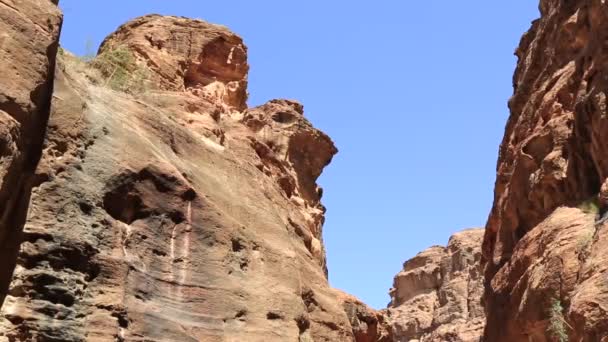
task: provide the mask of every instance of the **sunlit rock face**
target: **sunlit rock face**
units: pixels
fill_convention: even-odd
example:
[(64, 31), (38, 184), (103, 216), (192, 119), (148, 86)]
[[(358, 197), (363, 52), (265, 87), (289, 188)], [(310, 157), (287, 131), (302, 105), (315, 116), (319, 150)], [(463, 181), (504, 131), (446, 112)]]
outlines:
[(233, 107), (239, 110), (247, 109), (247, 76), (249, 68), (247, 61), (247, 49), (241, 38), (223, 26), (210, 24), (201, 20), (196, 20), (180, 17), (167, 17), (156, 15), (148, 15), (131, 21), (123, 25), (115, 32), (106, 38), (100, 48), (100, 53), (114, 48), (125, 47), (132, 51), (151, 69), (156, 85), (163, 90), (185, 91), (209, 98), (219, 104)]
[(540, 4), (541, 18), (533, 22), (531, 29), (524, 35), (516, 52), (519, 60), (514, 77), (514, 94), (509, 103), (511, 114), (508, 121), (498, 160), (494, 205), (488, 221), (483, 246), (486, 284), (485, 297), (487, 320), (485, 339), (489, 341), (548, 341), (568, 339), (572, 341), (601, 341), (608, 338), (608, 316), (603, 308), (608, 306), (607, 272), (605, 267), (606, 253), (603, 221), (596, 221), (607, 209), (608, 150), (606, 140), (608, 125), (606, 110), (607, 73), (608, 5), (602, 0), (559, 1), (555, 0), (542, 0)]
[[(122, 26), (104, 41), (100, 53), (119, 48), (132, 52), (139, 66), (146, 69), (153, 87), (134, 95), (112, 90), (94, 77), (89, 66), (64, 51), (58, 56), (52, 104), (43, 144), (38, 148), (42, 158), (33, 168), (35, 182), (21, 236), (16, 264), (6, 279), (10, 284), (0, 314), (0, 340), (83, 341), (389, 341), (382, 316), (351, 297), (328, 287), (322, 232), (325, 209), (321, 204), (322, 191), (315, 181), (337, 151), (329, 137), (314, 128), (303, 116), (303, 106), (294, 100), (274, 100), (255, 108), (246, 108), (247, 50), (240, 38), (226, 28), (197, 20), (152, 15), (136, 19)], [(34, 46), (19, 52), (20, 56), (35, 52)], [(59, 24), (50, 20), (53, 32), (58, 32)], [(0, 6), (0, 15), (10, 10)]]
[(391, 324), (394, 340), (399, 342), (420, 341), (440, 341), (475, 342), (480, 340), (485, 322), (481, 298), (483, 291), (483, 277), (480, 265), (483, 229), (470, 229), (454, 234), (450, 239), (447, 247), (437, 246), (426, 249), (404, 263), (403, 270), (396, 275), (391, 295), (391, 301), (386, 313)]
[(21, 238), (20, 233), (24, 222), (31, 189), (35, 184), (34, 170), (39, 158), (50, 106), (55, 62), (62, 17), (56, 3), (48, 0), (31, 0), (13, 1), (5, 0), (0, 3), (0, 304), (4, 298), (10, 280)]

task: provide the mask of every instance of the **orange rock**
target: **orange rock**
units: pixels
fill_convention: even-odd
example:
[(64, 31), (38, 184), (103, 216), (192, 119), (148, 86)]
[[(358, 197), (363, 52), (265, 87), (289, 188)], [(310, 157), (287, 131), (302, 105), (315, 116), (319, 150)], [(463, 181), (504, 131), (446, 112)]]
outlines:
[(100, 53), (121, 47), (129, 49), (151, 70), (154, 83), (163, 90), (176, 91), (188, 91), (199, 96), (209, 97), (239, 110), (246, 110), (247, 90), (247, 76), (249, 68), (247, 61), (247, 49), (242, 39), (223, 26), (211, 24), (201, 20), (155, 15), (148, 15), (128, 22), (104, 40), (100, 48)]
[[(557, 337), (555, 330), (561, 330), (561, 339), (568, 337), (573, 341), (600, 341), (606, 338), (605, 311), (596, 309), (608, 305), (605, 298), (606, 289), (596, 279), (605, 273), (602, 267), (590, 267), (602, 259), (600, 232), (593, 229), (599, 208), (602, 214), (606, 209), (605, 183), (608, 176), (608, 150), (605, 140), (608, 130), (606, 118), (606, 92), (605, 41), (607, 37), (608, 12), (604, 1), (562, 1), (540, 0), (541, 17), (524, 36), (516, 53), (519, 59), (514, 78), (514, 94), (509, 103), (511, 112), (499, 155), (494, 203), (488, 222), (483, 245), (486, 285), (485, 297), (487, 320), (485, 339), (489, 341), (551, 341)], [(553, 320), (560, 328), (549, 328), (553, 316), (559, 316)], [(561, 310), (551, 310), (553, 304)]]
[(404, 263), (403, 270), (395, 276), (393, 288), (390, 293), (392, 299), (387, 312), (395, 341), (454, 341), (469, 342), (478, 341), (482, 334), (485, 321), (481, 300), (483, 289), (483, 277), (480, 265), (483, 229), (470, 229), (454, 234), (450, 239), (447, 247), (435, 246), (424, 251)]
[[(37, 186), (33, 189), (16, 266), (0, 314), (0, 337), (11, 340), (102, 341), (112, 340), (193, 341), (356, 341), (363, 328), (362, 318), (371, 328), (373, 315), (349, 298), (346, 304), (327, 282), (322, 230), (325, 210), (316, 180), (337, 151), (329, 137), (314, 128), (303, 116), (303, 106), (294, 101), (274, 100), (258, 108), (245, 109), (247, 61), (242, 40), (225, 28), (200, 21), (172, 17), (146, 16), (125, 24), (104, 42), (101, 53), (118, 45), (136, 55), (137, 63), (149, 69), (154, 87), (144, 92), (130, 94), (109, 89), (106, 82), (96, 82), (98, 71), (65, 52), (59, 58), (52, 106), (40, 162), (36, 165)], [(223, 88), (229, 92), (210, 93)]]
[(37, 181), (33, 174), (38, 161), (49, 113), (55, 65), (55, 55), (57, 51), (62, 17), (56, 3), (48, 0), (38, 1), (31, 0), (13, 1), (0, 2), (0, 84), (0, 261), (0, 304), (3, 301), (14, 266), (30, 192)]

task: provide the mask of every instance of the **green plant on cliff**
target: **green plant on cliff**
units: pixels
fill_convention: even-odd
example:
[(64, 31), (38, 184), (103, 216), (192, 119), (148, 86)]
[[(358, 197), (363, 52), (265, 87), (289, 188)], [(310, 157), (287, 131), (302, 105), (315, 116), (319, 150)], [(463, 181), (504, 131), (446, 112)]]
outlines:
[(549, 310), (549, 324), (547, 328), (548, 333), (555, 341), (560, 342), (568, 342), (568, 335), (566, 329), (567, 324), (563, 315), (563, 308), (560, 300), (555, 298), (552, 301), (551, 306)]
[(597, 197), (598, 196), (594, 196), (590, 198), (581, 202), (577, 207), (577, 208), (586, 213), (589, 214), (599, 215), (600, 211), (599, 201)]
[(587, 254), (588, 254), (588, 250), (593, 240), (594, 234), (594, 230), (592, 229), (588, 229), (590, 230), (584, 232), (578, 237), (576, 246), (577, 254), (586, 258)]
[(141, 66), (131, 51), (127, 48), (123, 46), (119, 46), (110, 48), (101, 53), (91, 60), (90, 65), (99, 70), (104, 78), (104, 84), (112, 89), (131, 93), (135, 94), (145, 92), (147, 89), (149, 75), (146, 67)]

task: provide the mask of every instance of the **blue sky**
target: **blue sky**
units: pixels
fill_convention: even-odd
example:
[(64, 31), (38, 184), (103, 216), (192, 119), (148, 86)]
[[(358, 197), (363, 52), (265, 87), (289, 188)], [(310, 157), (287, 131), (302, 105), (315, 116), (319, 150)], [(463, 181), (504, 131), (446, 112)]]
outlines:
[(307, 117), (334, 140), (340, 151), (320, 179), (328, 212), (324, 233), (331, 285), (357, 296), (375, 308), (385, 307), (389, 300), (387, 293), (404, 261), (430, 245), (445, 244), (452, 233), (464, 228), (484, 225), (491, 206), (497, 154), (508, 114), (507, 101), (512, 92), (512, 76), (516, 60), (513, 54), (521, 36), (538, 16), (538, 1), (406, 1), (402, 0), (370, 1), (260, 1), (142, 0), (102, 1), (60, 0), (65, 16), (61, 45), (78, 54), (85, 53), (87, 40), (96, 48), (105, 36), (133, 17), (153, 13), (189, 16), (225, 25), (243, 37), (249, 48), (251, 106), (276, 98), (294, 98), (304, 103)]

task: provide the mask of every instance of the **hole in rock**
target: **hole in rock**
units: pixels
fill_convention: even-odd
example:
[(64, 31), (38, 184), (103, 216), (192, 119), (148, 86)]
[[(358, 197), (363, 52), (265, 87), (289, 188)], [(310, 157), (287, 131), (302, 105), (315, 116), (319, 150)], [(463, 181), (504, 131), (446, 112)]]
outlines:
[(196, 197), (197, 196), (195, 191), (192, 189), (188, 189), (188, 190), (184, 192), (181, 196), (182, 199), (186, 201), (193, 201)]
[(164, 252), (157, 249), (153, 249), (152, 251), (154, 255), (163, 257), (167, 255), (168, 254)]
[(244, 249), (245, 247), (239, 239), (233, 238), (232, 241), (232, 248), (233, 252), (238, 252)]
[(268, 320), (279, 320), (284, 318), (284, 317), (281, 313), (273, 311), (269, 311), (266, 316)]
[(235, 319), (239, 319), (244, 320), (245, 317), (247, 313), (247, 311), (243, 309), (244, 310), (240, 310), (236, 313), (235, 318)]
[(296, 323), (299, 329), (300, 334), (304, 333), (310, 326), (310, 320), (303, 315), (299, 315), (295, 320), (296, 320)]
[(84, 201), (80, 201), (78, 204), (80, 209), (85, 215), (89, 215), (92, 213), (93, 207), (92, 205)]
[(286, 112), (277, 112), (273, 114), (272, 115), (272, 119), (276, 122), (286, 124), (292, 123), (297, 120), (297, 116), (292, 113)]
[(125, 312), (113, 312), (112, 315), (113, 317), (117, 318), (119, 325), (122, 328), (128, 328), (129, 324), (129, 322), (126, 316), (127, 316)]
[(138, 194), (133, 192), (129, 185), (123, 185), (105, 194), (103, 201), (104, 208), (108, 213), (111, 216), (115, 219), (130, 225), (135, 220), (144, 218), (149, 216), (150, 214), (143, 206), (142, 200)]
[(186, 219), (184, 213), (180, 211), (172, 211), (172, 212), (168, 214), (169, 218), (176, 224), (179, 224), (185, 221)]

